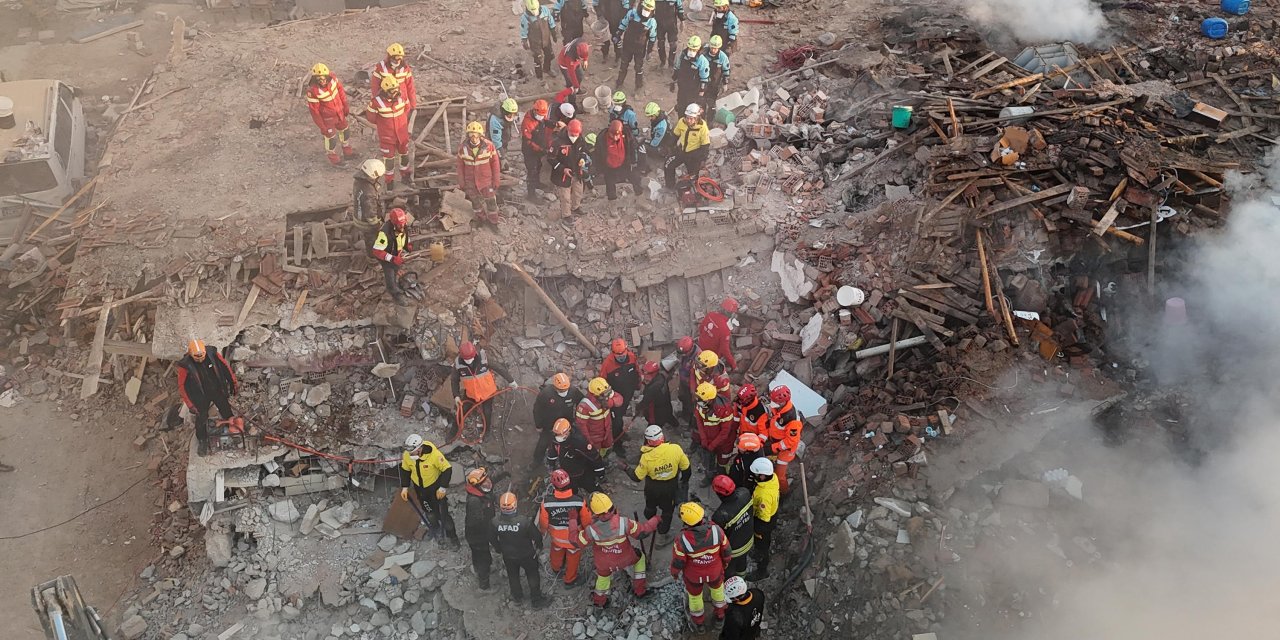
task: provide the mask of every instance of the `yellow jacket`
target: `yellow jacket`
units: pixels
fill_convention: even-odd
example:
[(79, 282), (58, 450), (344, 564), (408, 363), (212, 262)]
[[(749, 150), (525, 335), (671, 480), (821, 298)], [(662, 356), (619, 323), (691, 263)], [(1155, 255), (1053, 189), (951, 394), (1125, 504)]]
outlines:
[(691, 465), (687, 456), (680, 446), (674, 443), (664, 443), (654, 447), (642, 446), (640, 459), (634, 473), (637, 479), (651, 479), (659, 481), (665, 481), (675, 479), (680, 472), (687, 471)]
[[(413, 485), (420, 487), (427, 487), (431, 485), (447, 470), (451, 469), (451, 465), (440, 450), (431, 443), (427, 442), (423, 446), (424, 454), (414, 461), (406, 451), (402, 455), (401, 469), (406, 472)], [(406, 473), (401, 473), (403, 478)]]
[(779, 481), (776, 474), (767, 481), (757, 483), (752, 495), (753, 511), (754, 517), (765, 522), (769, 522), (777, 512), (780, 498)]
[(687, 124), (687, 120), (681, 117), (673, 132), (678, 150), (685, 153), (690, 153), (710, 144), (709, 129), (704, 119), (699, 119), (697, 123), (691, 127)]

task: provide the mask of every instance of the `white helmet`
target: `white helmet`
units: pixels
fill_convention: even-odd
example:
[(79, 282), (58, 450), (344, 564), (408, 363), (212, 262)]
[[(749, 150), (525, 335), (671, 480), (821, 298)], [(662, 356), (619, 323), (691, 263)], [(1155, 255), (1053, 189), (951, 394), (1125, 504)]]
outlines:
[(647, 426), (644, 432), (645, 441), (658, 441), (663, 439), (663, 431), (659, 425), (654, 424)]
[(574, 105), (569, 103), (562, 103), (560, 106), (560, 111), (562, 115), (566, 118), (570, 118), (574, 117), (575, 111)]
[(386, 173), (386, 167), (384, 162), (379, 159), (371, 159), (364, 161), (361, 165), (360, 170), (373, 181), (383, 177)]
[[(412, 451), (417, 449), (423, 445), (424, 440), (419, 434), (411, 434), (405, 439), (404, 448), (407, 451)], [(753, 470), (754, 472), (754, 465)]]
[(726, 598), (731, 599), (736, 599), (746, 594), (748, 589), (746, 582), (741, 576), (732, 576), (727, 579), (724, 584), (724, 590)]
[(695, 103), (691, 103), (685, 108), (684, 115), (687, 117), (695, 117), (700, 115), (702, 111), (699, 105)]
[(774, 465), (767, 457), (760, 457), (751, 463), (749, 470), (752, 474), (770, 476), (774, 474)]

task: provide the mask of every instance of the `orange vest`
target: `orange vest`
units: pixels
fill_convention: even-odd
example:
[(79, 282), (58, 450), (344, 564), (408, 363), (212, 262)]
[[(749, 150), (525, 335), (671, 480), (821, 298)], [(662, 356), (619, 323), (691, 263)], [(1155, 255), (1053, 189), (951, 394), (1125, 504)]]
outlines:
[(459, 374), (460, 383), (466, 396), (475, 403), (483, 402), (495, 396), (497, 392), (497, 386), (494, 374), (487, 366), (487, 358), (482, 350), (477, 357), (477, 364), (474, 369), (459, 358), (455, 364)]

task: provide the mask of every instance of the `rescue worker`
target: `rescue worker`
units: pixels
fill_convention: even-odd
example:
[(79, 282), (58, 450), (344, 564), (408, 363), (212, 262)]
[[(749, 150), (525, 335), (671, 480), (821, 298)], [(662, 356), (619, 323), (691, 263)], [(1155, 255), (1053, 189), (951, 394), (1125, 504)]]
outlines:
[(657, 361), (648, 361), (641, 365), (640, 376), (642, 388), (637, 400), (636, 415), (644, 418), (647, 424), (673, 428), (679, 425), (674, 413), (670, 392), (670, 377), (661, 367)]
[(645, 443), (642, 447), (638, 464), (633, 473), (636, 481), (643, 481), (645, 501), (644, 516), (648, 519), (661, 511), (661, 517), (657, 532), (664, 535), (669, 531), (677, 502), (688, 498), (688, 483), (691, 472), (689, 458), (678, 444), (666, 442), (662, 428), (657, 425), (649, 425), (644, 431)]
[[(631, 6), (629, 0), (593, 0), (593, 5), (597, 18), (604, 21), (607, 25), (607, 31), (602, 37), (601, 48), (602, 60), (607, 60), (610, 46), (620, 32), (619, 27), (622, 20)], [(618, 57), (622, 56), (619, 50)]]
[(238, 382), (226, 359), (214, 348), (211, 355), (202, 340), (193, 339), (188, 342), (187, 354), (177, 363), (177, 385), (182, 400), (194, 417), (198, 456), (202, 457), (208, 455), (208, 422), (210, 405), (216, 406), (223, 420), (230, 420), (235, 414), (228, 400), (238, 390)]
[(755, 480), (749, 469), (754, 461), (765, 456), (763, 438), (754, 433), (739, 433), (736, 445), (737, 452), (730, 464), (728, 474), (737, 486), (754, 490)]
[(550, 474), (551, 487), (542, 501), (538, 515), (538, 527), (551, 538), (550, 565), (552, 571), (558, 573), (563, 569), (563, 581), (565, 585), (573, 585), (579, 582), (579, 570), (582, 548), (575, 544), (579, 533), (591, 522), (591, 514), (586, 505), (586, 494), (574, 489), (569, 475), (564, 469), (557, 469)]
[(594, 192), (595, 180), (595, 169), (592, 156), (595, 152), (598, 135), (595, 133), (588, 133), (582, 138), (585, 142), (585, 163), (582, 170), (582, 179), (584, 191), (590, 192)]
[(757, 640), (760, 636), (765, 606), (765, 596), (759, 588), (748, 588), (746, 581), (742, 577), (734, 576), (727, 579), (725, 583), (725, 594), (730, 602), (719, 640)]
[(609, 117), (610, 121), (620, 120), (626, 127), (628, 132), (639, 141), (641, 133), (639, 126), (639, 122), (635, 110), (627, 101), (627, 97), (624, 92), (619, 90), (614, 92), (612, 96), (612, 105), (609, 110)]
[(778, 478), (774, 474), (774, 466), (767, 458), (761, 457), (752, 463), (750, 471), (756, 481), (752, 494), (753, 529), (755, 538), (754, 547), (750, 557), (756, 560), (756, 569), (748, 575), (748, 579), (759, 580), (768, 576), (772, 533), (774, 526), (774, 517), (777, 513), (780, 497)]
[[(459, 417), (465, 417), (476, 404), (480, 405), (485, 425), (493, 425), (493, 399), (497, 394), (497, 384), (494, 372), (509, 380), (513, 379), (507, 370), (487, 360), (487, 353), (482, 349), (478, 349), (472, 341), (468, 340), (460, 344), (458, 356), (455, 360), (453, 373), (450, 379), (454, 401)], [(514, 388), (518, 385), (512, 381), (510, 387)]]
[(641, 523), (618, 514), (611, 499), (604, 493), (596, 492), (590, 496), (589, 507), (593, 515), (593, 521), (579, 533), (577, 540), (579, 547), (591, 546), (593, 551), (593, 561), (597, 577), (591, 598), (594, 606), (603, 608), (608, 605), (613, 573), (626, 569), (631, 575), (633, 592), (638, 598), (647, 595), (646, 563), (647, 559), (644, 553), (632, 543), (643, 535), (654, 531), (660, 521), (656, 515)]
[(504, 562), (509, 582), (512, 601), (517, 604), (523, 603), (524, 595), (520, 579), (522, 571), (529, 586), (531, 605), (536, 608), (543, 608), (551, 602), (541, 592), (538, 557), (543, 547), (542, 535), (530, 519), (520, 517), (518, 513), (518, 501), (515, 494), (508, 491), (499, 496), (499, 516), (495, 524), (497, 546)]
[(627, 183), (631, 185), (635, 196), (641, 196), (640, 174), (637, 168), (638, 152), (636, 140), (626, 128), (621, 120), (613, 120), (609, 125), (608, 129), (597, 138), (604, 141), (594, 146), (591, 165), (594, 173), (597, 168), (604, 175), (607, 200), (616, 201), (618, 197), (617, 187), (619, 183)]
[(729, 476), (721, 474), (715, 477), (712, 483), (713, 492), (719, 496), (720, 504), (713, 513), (712, 520), (724, 530), (729, 539), (732, 559), (727, 567), (726, 574), (732, 576), (740, 576), (746, 573), (748, 562), (748, 555), (754, 545), (754, 534), (752, 510), (752, 491), (746, 487), (737, 486)]
[(690, 104), (702, 104), (707, 84), (710, 79), (710, 63), (701, 53), (702, 39), (695, 35), (689, 38), (684, 52), (673, 55), (671, 88), (677, 92), (677, 109), (687, 109)]
[(585, 141), (581, 140), (583, 127), (580, 120), (570, 119), (563, 131), (558, 134), (551, 150), (551, 182), (558, 189), (561, 218), (567, 218), (582, 214), (581, 207), (588, 154)]
[(497, 199), (497, 190), (500, 185), (501, 163), (494, 143), (484, 138), (484, 126), (475, 120), (466, 125), (466, 135), (457, 152), (457, 169), (458, 183), (473, 206), (473, 216), (496, 226), (499, 222)]
[(444, 535), (451, 547), (460, 547), (454, 522), (448, 510), (448, 503), (445, 497), (452, 475), (452, 466), (441, 451), (432, 443), (424, 440), (420, 435), (412, 434), (406, 438), (399, 472), (400, 486), (400, 499), (408, 501), (411, 486), (419, 503), (414, 509), (420, 513), (433, 536)]
[(555, 56), (554, 45), (556, 29), (556, 19), (550, 8), (541, 5), (540, 0), (524, 0), (525, 10), (521, 15), (520, 24), (520, 37), (523, 48), (531, 53), (536, 77), (541, 80), (550, 72), (550, 64)]
[(738, 321), (736, 315), (740, 307), (738, 302), (733, 297), (727, 297), (722, 302), (720, 306), (721, 311), (712, 311), (707, 313), (699, 323), (698, 338), (700, 349), (714, 351), (726, 365), (727, 370), (736, 369), (736, 361), (733, 356), (731, 347), (732, 333), (738, 326)]
[(705, 103), (707, 108), (713, 116), (716, 112), (716, 103), (722, 90), (729, 80), (731, 67), (729, 57), (723, 47), (723, 38), (719, 35), (712, 35), (701, 54), (707, 59), (710, 69), (710, 75), (706, 90)]
[(635, 63), (635, 88), (638, 93), (644, 87), (644, 62), (653, 48), (657, 35), (657, 23), (653, 16), (655, 0), (641, 0), (639, 7), (628, 10), (617, 27), (614, 44), (618, 52), (619, 64), (619, 73), (614, 86), (619, 90), (623, 88), (629, 65)]
[(588, 384), (588, 393), (578, 404), (575, 411), (575, 426), (588, 442), (598, 450), (602, 459), (607, 456), (614, 443), (614, 436), (612, 411), (622, 407), (623, 397), (612, 389), (604, 377), (595, 377)]
[(496, 502), (492, 493), (493, 483), (484, 466), (467, 471), (466, 480), (466, 508), (464, 524), (464, 535), (471, 553), (472, 562), (479, 589), (486, 591), (490, 588), (490, 576), (493, 557), (490, 547), (496, 547), (494, 520), (496, 513)]
[(697, 426), (697, 434), (704, 456), (704, 480), (708, 485), (714, 475), (726, 471), (729, 464), (737, 436), (735, 414), (730, 400), (718, 392), (714, 384), (705, 381), (697, 389), (695, 393), (698, 399), (695, 411)]
[(375, 95), (366, 111), (366, 117), (376, 128), (381, 153), (386, 168), (385, 181), (388, 190), (394, 185), (394, 179), (391, 169), (398, 165), (401, 181), (411, 187), (411, 168), (408, 153), (409, 136), (408, 125), (409, 116), (413, 108), (400, 90), (399, 82), (394, 75), (383, 75), (381, 82), (382, 91), (379, 95)]
[[(677, 342), (677, 368), (678, 372), (677, 387), (677, 396), (681, 404), (681, 415), (683, 424), (692, 424), (694, 407), (693, 392), (696, 387), (694, 380), (696, 371), (701, 365), (699, 358), (700, 352), (691, 336), (682, 336)], [(696, 432), (694, 436), (696, 442)]]
[(658, 0), (655, 17), (657, 24), (657, 45), (659, 57), (663, 66), (667, 67), (673, 62), (672, 58), (679, 52), (677, 43), (681, 24), (685, 19), (683, 0)]
[(641, 154), (645, 159), (642, 165), (646, 174), (650, 168), (661, 165), (666, 155), (669, 129), (669, 125), (664, 112), (656, 102), (649, 102), (645, 108), (645, 115), (650, 119), (644, 143), (640, 147)]
[(623, 418), (640, 386), (640, 377), (637, 357), (623, 338), (617, 338), (611, 341), (610, 354), (603, 359), (598, 377), (605, 379), (611, 389), (621, 396), (621, 400), (612, 410), (612, 420), (613, 438), (618, 447), (619, 454), (623, 453), (621, 440), (623, 436)]
[[(703, 383), (711, 383), (719, 395), (719, 388), (715, 381), (726, 372), (716, 353), (708, 350), (700, 350), (696, 359), (697, 363), (693, 368), (690, 384), (691, 395), (695, 397), (692, 402), (697, 403), (696, 392)], [(696, 423), (694, 427), (696, 432)]]
[(721, 37), (725, 50), (732, 51), (735, 47), (739, 29), (739, 21), (737, 16), (730, 8), (730, 0), (713, 0), (713, 14), (710, 20), (711, 32), (712, 37)]
[(678, 122), (673, 131), (675, 143), (672, 154), (665, 163), (665, 182), (668, 189), (675, 189), (676, 168), (683, 165), (688, 176), (697, 176), (710, 151), (710, 141), (708, 125), (701, 117), (702, 109), (696, 104), (690, 104), (685, 111), (685, 117)]
[(561, 71), (566, 87), (571, 89), (575, 93), (582, 93), (582, 85), (588, 65), (589, 54), (591, 47), (584, 39), (580, 37), (565, 44), (557, 55), (557, 63)]
[(371, 254), (378, 261), (384, 272), (385, 287), (397, 305), (406, 306), (408, 303), (398, 281), (398, 272), (412, 248), (407, 231), (408, 215), (402, 208), (395, 208), (390, 211), (372, 243)]
[(540, 176), (543, 161), (550, 145), (553, 130), (545, 126), (549, 115), (549, 106), (546, 100), (538, 99), (526, 113), (521, 123), (521, 148), (526, 174), (526, 194), (529, 199), (536, 198), (536, 190), (542, 187)]
[[(342, 159), (352, 157), (355, 151), (347, 139), (349, 106), (346, 93), (342, 84), (323, 63), (316, 63), (311, 70), (311, 75), (305, 96), (312, 119), (321, 131), (328, 160), (335, 166), (341, 163)], [(337, 151), (340, 144), (342, 155)]]
[(401, 96), (406, 99), (410, 110), (416, 108), (417, 100), (416, 88), (412, 69), (404, 62), (405, 56), (404, 47), (398, 43), (393, 43), (386, 48), (386, 58), (375, 66), (371, 74), (371, 92), (374, 99), (387, 91), (387, 87), (383, 80), (387, 77), (394, 77)]
[(381, 180), (386, 174), (386, 166), (382, 160), (368, 159), (362, 163), (354, 176), (353, 189), (353, 204), (352, 217), (359, 227), (366, 231), (370, 231), (382, 223), (385, 213)]
[(771, 391), (769, 404), (773, 423), (769, 437), (769, 456), (774, 462), (780, 490), (784, 494), (789, 492), (789, 484), (787, 478), (788, 465), (797, 457), (800, 448), (803, 425), (802, 418), (791, 401), (791, 392), (787, 386), (780, 385)]
[(516, 122), (518, 114), (518, 104), (513, 98), (507, 98), (491, 111), (487, 126), (489, 139), (501, 156), (512, 147), (510, 143), (516, 132), (517, 127)]
[(552, 100), (550, 112), (552, 129), (552, 133), (559, 133), (563, 131), (569, 122), (573, 120), (576, 114), (576, 95), (573, 89), (566, 87), (555, 94)]
[(755, 384), (747, 383), (740, 387), (735, 400), (739, 418), (739, 434), (752, 433), (763, 439), (767, 438), (772, 426), (772, 416), (766, 403), (759, 398)]
[(549, 471), (553, 472), (557, 469), (561, 469), (568, 473), (573, 487), (585, 495), (598, 489), (605, 473), (605, 466), (598, 449), (591, 445), (581, 433), (573, 429), (568, 419), (558, 419), (552, 429), (553, 439), (546, 451), (546, 463)]
[(728, 537), (720, 526), (707, 520), (702, 505), (692, 502), (684, 502), (680, 507), (680, 517), (685, 526), (673, 544), (670, 572), (673, 578), (678, 579), (682, 576), (687, 595), (688, 610), (695, 629), (706, 623), (704, 593), (709, 589), (716, 620), (723, 619), (727, 610), (724, 589), (725, 572), (732, 558)]
[(547, 448), (553, 438), (552, 429), (558, 420), (563, 419), (567, 421), (573, 419), (576, 406), (584, 396), (579, 390), (571, 388), (570, 376), (562, 372), (552, 376), (550, 383), (543, 386), (536, 397), (532, 411), (534, 426), (539, 435), (534, 452), (534, 463), (544, 460)]
[(587, 15), (589, 7), (586, 0), (557, 0), (553, 12), (560, 25), (562, 42), (566, 43), (584, 36), (583, 22)]

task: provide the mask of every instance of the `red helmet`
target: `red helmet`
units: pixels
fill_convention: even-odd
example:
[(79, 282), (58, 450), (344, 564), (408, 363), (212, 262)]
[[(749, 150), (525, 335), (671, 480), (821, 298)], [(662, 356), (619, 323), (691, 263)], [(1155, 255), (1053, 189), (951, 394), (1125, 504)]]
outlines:
[(784, 385), (780, 385), (772, 390), (770, 394), (771, 401), (780, 405), (784, 405), (791, 401), (791, 393), (788, 387)]
[(477, 350), (473, 342), (468, 340), (462, 343), (459, 349), (459, 356), (464, 360), (469, 360), (474, 359), (477, 355)]
[(677, 342), (677, 349), (679, 353), (684, 354), (690, 353), (694, 347), (693, 339), (689, 336), (682, 336)]
[(621, 355), (626, 353), (628, 346), (626, 341), (621, 338), (614, 338), (611, 343), (611, 351), (615, 354)]
[(569, 474), (563, 469), (555, 469), (550, 476), (551, 485), (557, 489), (564, 489), (570, 486), (571, 480)]
[(579, 42), (576, 47), (576, 51), (577, 57), (583, 60), (587, 60), (591, 49), (591, 46), (586, 42)]
[(388, 217), (389, 221), (397, 228), (404, 227), (407, 223), (408, 217), (406, 212), (401, 208), (394, 208), (389, 212)]
[(713, 491), (718, 495), (723, 496), (730, 496), (736, 489), (736, 484), (729, 476), (721, 474), (716, 476), (712, 482)]
[(659, 369), (659, 363), (656, 361), (646, 361), (641, 367), (641, 373), (645, 376), (655, 376)]
[(622, 134), (623, 130), (623, 125), (621, 120), (613, 120), (609, 126), (609, 133), (616, 136)]
[(583, 128), (581, 121), (575, 119), (570, 121), (567, 126), (568, 135), (573, 136), (577, 136), (581, 135)]
[(549, 105), (547, 101), (543, 99), (538, 99), (533, 105), (533, 110), (535, 114), (544, 117), (548, 116), (549, 110)]
[(739, 309), (739, 303), (735, 298), (729, 297), (722, 300), (721, 308), (726, 312), (732, 314), (737, 313)]
[(746, 383), (740, 387), (737, 396), (737, 403), (745, 405), (757, 398), (757, 391), (755, 387), (752, 383)]

